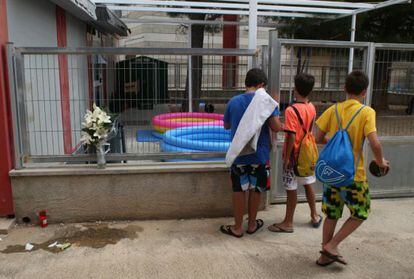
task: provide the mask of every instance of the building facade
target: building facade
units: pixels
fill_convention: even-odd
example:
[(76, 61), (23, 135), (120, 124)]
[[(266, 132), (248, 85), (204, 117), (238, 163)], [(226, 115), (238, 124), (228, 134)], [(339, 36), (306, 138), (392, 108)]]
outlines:
[[(14, 152), (12, 126), (11, 107), (11, 98), (10, 85), (9, 66), (7, 60), (7, 43), (12, 43), (16, 47), (75, 47), (98, 46), (117, 46), (119, 37), (127, 34), (127, 27), (110, 11), (100, 10), (89, 0), (0, 0), (0, 141), (0, 216), (13, 216), (12, 191), (8, 172), (14, 167), (13, 156)], [(70, 133), (72, 125), (81, 125), (81, 113), (73, 113), (73, 108), (86, 109), (87, 104), (83, 101), (76, 105), (68, 100), (81, 100), (90, 98), (96, 90), (95, 86), (100, 86), (95, 81), (91, 66), (93, 61), (86, 56), (73, 58), (66, 55), (53, 56), (43, 55), (28, 55), (24, 62), (25, 76), (30, 77), (25, 80), (25, 99), (30, 101), (30, 106), (26, 104), (26, 110), (28, 122), (26, 128), (40, 127), (46, 133), (31, 134), (30, 141), (42, 141), (42, 137), (53, 137), (56, 143), (54, 147), (56, 152), (69, 154), (75, 148), (79, 139)], [(52, 115), (51, 119), (42, 119), (41, 115)], [(36, 102), (41, 99), (47, 99), (50, 102)], [(45, 91), (50, 95), (45, 98)], [(39, 71), (39, 64), (43, 70)], [(78, 71), (71, 71), (74, 67)], [(36, 154), (35, 149), (30, 152)], [(49, 130), (54, 132), (50, 135)]]

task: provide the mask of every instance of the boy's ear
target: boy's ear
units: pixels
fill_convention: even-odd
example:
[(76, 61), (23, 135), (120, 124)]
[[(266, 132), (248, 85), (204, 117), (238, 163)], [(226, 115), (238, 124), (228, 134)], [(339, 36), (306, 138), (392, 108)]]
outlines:
[(360, 95), (360, 96), (365, 97), (367, 92), (367, 89), (366, 89), (362, 91)]

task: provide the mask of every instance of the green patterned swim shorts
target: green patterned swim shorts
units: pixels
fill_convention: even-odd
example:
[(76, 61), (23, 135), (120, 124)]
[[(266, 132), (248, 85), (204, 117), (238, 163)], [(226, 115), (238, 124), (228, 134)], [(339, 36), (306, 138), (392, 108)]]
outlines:
[(371, 200), (369, 191), (369, 187), (367, 182), (355, 182), (350, 186), (335, 187), (324, 184), (323, 189), (322, 212), (330, 219), (338, 219), (342, 217), (343, 210), (344, 204), (348, 207), (351, 213), (351, 217), (357, 219), (362, 220), (366, 220), (370, 212), (370, 206)]

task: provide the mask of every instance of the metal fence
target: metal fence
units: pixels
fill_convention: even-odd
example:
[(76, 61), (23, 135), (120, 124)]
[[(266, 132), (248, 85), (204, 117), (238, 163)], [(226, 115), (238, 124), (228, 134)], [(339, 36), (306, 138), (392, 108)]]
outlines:
[[(84, 113), (95, 104), (107, 111), (118, 124), (109, 140), (112, 152), (107, 156), (109, 161), (120, 162), (150, 160), (161, 160), (185, 158), (215, 158), (224, 156), (223, 152), (205, 152), (184, 147), (164, 152), (159, 135), (167, 130), (154, 124), (154, 117), (166, 114), (186, 112), (205, 112), (209, 113), (192, 116), (180, 115), (168, 118), (169, 123), (206, 121), (196, 125), (207, 128), (201, 133), (208, 133), (213, 120), (220, 124), (226, 103), (228, 99), (244, 90), (244, 76), (247, 71), (248, 58), (256, 59), (256, 52), (247, 50), (215, 49), (152, 49), (130, 48), (15, 48), (10, 44), (9, 51), (10, 75), (15, 78), (12, 85), (14, 93), (13, 112), (15, 121), (16, 161), (20, 167), (31, 163), (56, 162), (63, 163), (80, 162), (92, 162), (94, 158), (80, 143)], [(217, 131), (227, 140), (229, 135), (222, 131)], [(216, 133), (211, 140), (221, 141)], [(197, 141), (197, 134), (191, 140)], [(198, 144), (204, 145), (201, 139)], [(183, 141), (189, 137), (183, 136)], [(214, 115), (217, 119), (210, 119)]]
[[(366, 103), (372, 105), (377, 112), (377, 128), (386, 146), (389, 141), (395, 146), (395, 139), (412, 145), (414, 133), (414, 72), (413, 67), (414, 45), (358, 43), (327, 41), (282, 40), (271, 33), (269, 48), (263, 46), (260, 59), (254, 50), (204, 49), (88, 48), (29, 48), (9, 46), (8, 55), (11, 81), (14, 127), (17, 168), (39, 163), (55, 163), (60, 164), (93, 162), (95, 157), (79, 144), (85, 111), (95, 103), (110, 112), (117, 125), (110, 141), (112, 153), (107, 156), (109, 162), (134, 162), (185, 159), (215, 159), (223, 157), (224, 152), (212, 151), (206, 152), (183, 148), (167, 152), (163, 148), (163, 141), (155, 137), (153, 131), (158, 129), (153, 122), (154, 117), (167, 113), (188, 112), (203, 112), (223, 114), (226, 102), (233, 96), (244, 90), (244, 77), (248, 69), (248, 59), (253, 58), (254, 64), (268, 71), (269, 77), (269, 91), (278, 94), (282, 112), (293, 100), (293, 79), (296, 73), (303, 71), (315, 75), (316, 82), (312, 100), (319, 114), (334, 103), (345, 99), (343, 88), (348, 66), (350, 49), (354, 49), (353, 68), (365, 71), (370, 77), (371, 81)], [(200, 135), (184, 135), (181, 140), (201, 140)], [(228, 135), (218, 139), (216, 130), (210, 141), (228, 140)], [(190, 120), (177, 117), (168, 121), (180, 122)], [(278, 147), (282, 144), (283, 136), (280, 132)], [(275, 169), (278, 162), (273, 161)]]
[[(282, 121), (284, 118), (284, 109), (293, 102), (294, 78), (296, 74), (303, 72), (309, 73), (315, 77), (315, 84), (313, 92), (311, 96), (312, 102), (315, 106), (318, 116), (330, 106), (334, 103), (345, 100), (346, 96), (343, 90), (346, 76), (348, 72), (349, 56), (350, 50), (354, 48), (353, 69), (363, 70), (368, 73), (372, 71), (373, 64), (369, 60), (372, 55), (373, 50), (370, 43), (354, 43), (338, 41), (325, 41), (293, 40), (281, 39), (277, 38), (277, 32), (271, 32), (268, 65), (264, 65), (268, 68), (270, 84), (269, 90), (278, 96), (282, 114)], [(283, 141), (283, 133), (278, 133), (278, 140)], [(368, 101), (371, 98), (367, 96)]]
[[(315, 86), (311, 98), (319, 115), (334, 103), (345, 100), (346, 96), (344, 89), (345, 79), (348, 72), (349, 54), (351, 49), (354, 49), (353, 68), (366, 72), (371, 81), (366, 98), (365, 103), (372, 106), (377, 112), (377, 127), (385, 152), (385, 156), (391, 159), (394, 171), (389, 174), (386, 179), (380, 179), (369, 176), (369, 180), (374, 182), (371, 188), (376, 196), (384, 196), (413, 194), (413, 189), (409, 182), (414, 178), (410, 164), (412, 151), (414, 147), (414, 121), (413, 108), (414, 102), (413, 73), (411, 69), (414, 57), (414, 45), (358, 43), (330, 41), (288, 40), (277, 38), (276, 32), (270, 35), (269, 59), (261, 59), (269, 62), (264, 66), (269, 68), (270, 91), (279, 95), (283, 120), (283, 111), (293, 100), (294, 77), (297, 73), (306, 72), (315, 76)], [(283, 134), (279, 134), (271, 156), (273, 173), (271, 198), (272, 202), (284, 201), (286, 195), (285, 190), (282, 186), (282, 168), (281, 151), (283, 144)], [(365, 152), (367, 160), (373, 159), (367, 147)], [(318, 183), (316, 187), (320, 196), (322, 187)], [(300, 196), (304, 198), (303, 189), (299, 189)]]
[(269, 66), (271, 77), (271, 91), (280, 92), (280, 101), (282, 109), (291, 103), (293, 99), (294, 77), (298, 72), (306, 72), (315, 76), (315, 84), (314, 91), (311, 97), (319, 114), (336, 102), (345, 100), (346, 96), (343, 90), (346, 76), (348, 72), (349, 52), (354, 48), (353, 69), (367, 72), (370, 77), (370, 86), (366, 102), (376, 110), (378, 134), (382, 136), (414, 136), (414, 45), (399, 44), (382, 44), (318, 41), (280, 40), (275, 37), (271, 55), (276, 57)]

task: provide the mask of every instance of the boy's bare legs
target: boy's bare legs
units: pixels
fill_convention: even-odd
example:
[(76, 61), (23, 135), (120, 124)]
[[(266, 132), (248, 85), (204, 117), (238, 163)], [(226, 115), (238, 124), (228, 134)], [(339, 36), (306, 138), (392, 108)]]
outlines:
[(331, 240), (326, 243), (323, 247), (324, 250), (332, 254), (336, 255), (340, 254), (338, 252), (338, 248), (339, 244), (357, 229), (363, 222), (363, 220), (361, 220), (353, 218), (348, 218), (348, 219), (343, 225), (339, 231), (335, 234)]
[[(323, 233), (323, 240), (322, 249), (334, 255), (340, 255), (338, 251), (338, 247), (340, 243), (344, 240), (358, 228), (364, 221), (352, 218), (348, 218), (348, 219), (343, 225), (339, 231), (334, 235), (335, 228), (336, 226), (337, 220), (326, 219), (324, 224)], [(321, 263), (329, 262), (329, 258), (323, 256), (322, 254), (318, 261)]]
[(316, 223), (319, 222), (319, 215), (317, 212), (316, 208), (315, 193), (313, 188), (312, 185), (304, 185), (305, 190), (306, 194), (307, 201), (309, 205), (310, 211), (311, 214), (310, 214), (312, 222), (312, 223)]
[[(325, 218), (325, 220), (323, 226), (322, 246), (322, 249), (324, 249), (325, 245), (331, 241), (334, 235), (336, 226), (338, 220), (334, 219)], [(318, 260), (319, 263), (323, 264), (331, 261), (330, 259), (323, 255), (322, 254)]]
[(243, 224), (243, 218), (245, 210), (245, 193), (243, 192), (234, 192), (233, 195), (233, 207), (234, 213), (235, 225), (231, 226), (231, 230), (237, 235), (241, 235), (243, 232), (242, 226)]
[(279, 224), (277, 224), (278, 227), (284, 230), (292, 230), (293, 228), (293, 221), (295, 210), (297, 203), (297, 190), (287, 190), (287, 196), (286, 209), (285, 218), (283, 222)]
[(255, 230), (257, 225), (256, 220), (258, 209), (261, 199), (261, 193), (253, 190), (249, 192), (248, 211), (248, 231), (250, 231), (250, 232)]

